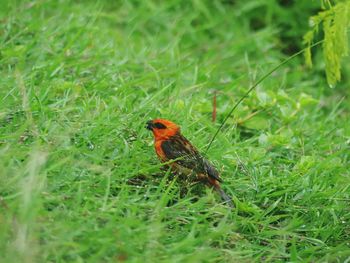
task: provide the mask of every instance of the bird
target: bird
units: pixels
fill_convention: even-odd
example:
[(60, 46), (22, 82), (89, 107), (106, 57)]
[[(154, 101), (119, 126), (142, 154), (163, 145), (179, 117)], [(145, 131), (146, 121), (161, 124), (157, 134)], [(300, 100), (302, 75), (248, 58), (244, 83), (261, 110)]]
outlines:
[(154, 138), (154, 147), (157, 155), (161, 162), (166, 162), (169, 167), (176, 173), (190, 177), (194, 175), (195, 180), (203, 183), (216, 191), (227, 205), (233, 208), (234, 206), (231, 199), (223, 190), (220, 185), (223, 181), (220, 177), (216, 168), (205, 158), (198, 151), (182, 134), (179, 126), (173, 122), (169, 120), (158, 118), (146, 122), (146, 129), (152, 131)]

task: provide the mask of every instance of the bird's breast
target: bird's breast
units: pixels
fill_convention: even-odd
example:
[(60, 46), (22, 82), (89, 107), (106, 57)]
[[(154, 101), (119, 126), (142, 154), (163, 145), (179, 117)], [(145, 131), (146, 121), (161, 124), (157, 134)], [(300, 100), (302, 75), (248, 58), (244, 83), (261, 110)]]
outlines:
[(156, 153), (160, 159), (160, 160), (164, 162), (164, 161), (168, 161), (167, 160), (166, 156), (162, 148), (162, 143), (164, 142), (160, 140), (156, 140), (155, 143), (155, 149)]

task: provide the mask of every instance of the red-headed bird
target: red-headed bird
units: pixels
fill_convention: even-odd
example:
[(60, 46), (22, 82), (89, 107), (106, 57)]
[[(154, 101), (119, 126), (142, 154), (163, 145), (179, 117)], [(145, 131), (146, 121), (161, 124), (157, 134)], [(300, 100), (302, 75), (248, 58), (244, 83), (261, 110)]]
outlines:
[(156, 153), (161, 161), (162, 162), (174, 161), (169, 164), (173, 171), (178, 173), (190, 176), (192, 174), (196, 174), (196, 179), (211, 187), (217, 191), (225, 203), (232, 207), (233, 205), (231, 198), (223, 191), (219, 183), (223, 181), (219, 176), (219, 174), (215, 167), (199, 153), (197, 149), (181, 134), (179, 126), (169, 120), (161, 119), (155, 119), (147, 122), (146, 128), (152, 131), (154, 136), (154, 144)]

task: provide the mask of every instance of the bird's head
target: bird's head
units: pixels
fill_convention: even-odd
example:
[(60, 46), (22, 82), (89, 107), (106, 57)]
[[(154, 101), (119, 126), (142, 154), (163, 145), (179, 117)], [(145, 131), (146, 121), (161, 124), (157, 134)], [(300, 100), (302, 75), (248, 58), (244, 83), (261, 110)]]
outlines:
[(146, 128), (152, 131), (154, 136), (156, 140), (162, 140), (167, 139), (180, 132), (180, 127), (178, 126), (174, 123), (168, 120), (162, 119), (155, 119), (147, 122)]

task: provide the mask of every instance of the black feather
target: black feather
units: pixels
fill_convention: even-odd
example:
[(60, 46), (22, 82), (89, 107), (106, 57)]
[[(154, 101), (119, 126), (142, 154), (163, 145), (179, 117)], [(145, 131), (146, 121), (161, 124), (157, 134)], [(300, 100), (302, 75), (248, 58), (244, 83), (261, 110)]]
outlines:
[(217, 181), (222, 182), (218, 172), (212, 164), (207, 160), (201, 156), (199, 152), (195, 149), (185, 137), (180, 134), (176, 134), (161, 144), (161, 148), (169, 160), (174, 160), (180, 158), (174, 162), (188, 169), (194, 170), (195, 172), (204, 174), (209, 176)]
[(166, 129), (167, 127), (163, 124), (159, 122), (157, 122), (153, 124), (153, 128), (154, 127), (158, 129)]

